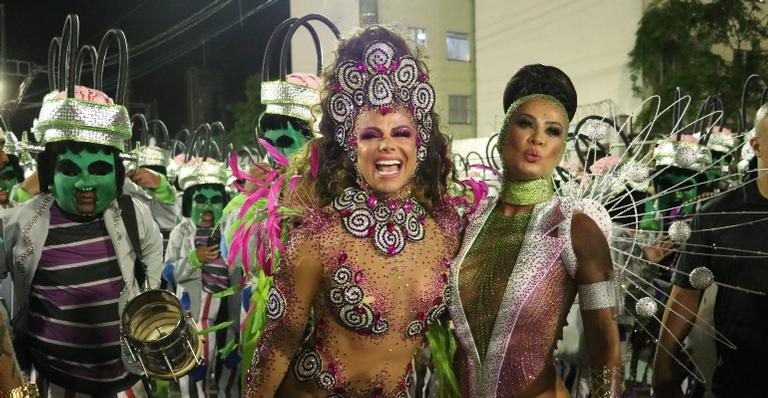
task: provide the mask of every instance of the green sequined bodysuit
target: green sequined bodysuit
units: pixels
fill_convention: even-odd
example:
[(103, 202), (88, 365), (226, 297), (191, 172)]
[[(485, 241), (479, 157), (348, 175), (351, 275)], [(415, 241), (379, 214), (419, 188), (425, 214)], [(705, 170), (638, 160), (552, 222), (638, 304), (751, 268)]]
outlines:
[(522, 245), (530, 218), (530, 213), (511, 216), (503, 215), (499, 206), (489, 216), (465, 258), (460, 273), (462, 302), (480, 358), (484, 359), (491, 337), (496, 319), (510, 276)]

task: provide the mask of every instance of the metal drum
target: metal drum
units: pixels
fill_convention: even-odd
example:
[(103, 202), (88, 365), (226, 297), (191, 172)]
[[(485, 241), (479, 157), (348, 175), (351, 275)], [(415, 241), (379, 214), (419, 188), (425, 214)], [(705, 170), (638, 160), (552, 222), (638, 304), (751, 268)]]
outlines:
[(134, 362), (138, 362), (147, 376), (167, 380), (175, 380), (191, 371), (202, 362), (203, 338), (199, 334), (194, 320), (189, 312), (184, 312), (177, 297), (168, 291), (158, 289), (144, 291), (128, 302), (122, 315), (121, 336)]

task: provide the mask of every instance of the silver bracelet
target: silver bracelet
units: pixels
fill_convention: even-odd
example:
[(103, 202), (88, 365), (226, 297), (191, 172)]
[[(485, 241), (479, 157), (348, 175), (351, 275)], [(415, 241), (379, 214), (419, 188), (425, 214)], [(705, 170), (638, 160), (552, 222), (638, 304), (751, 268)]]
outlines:
[(589, 310), (607, 308), (615, 306), (615, 285), (613, 280), (609, 280), (582, 285), (578, 285), (579, 300), (580, 308), (583, 310)]

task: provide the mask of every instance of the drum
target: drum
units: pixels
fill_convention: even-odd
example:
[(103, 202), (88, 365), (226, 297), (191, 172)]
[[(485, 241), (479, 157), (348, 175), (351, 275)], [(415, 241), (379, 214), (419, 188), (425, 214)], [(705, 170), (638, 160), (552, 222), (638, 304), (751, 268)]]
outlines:
[(175, 295), (165, 290), (156, 289), (144, 291), (128, 302), (123, 312), (121, 324), (121, 336), (134, 362), (138, 362), (141, 368), (147, 376), (167, 380), (175, 380), (188, 373), (202, 362), (203, 338), (199, 334), (194, 320), (189, 312), (184, 312), (178, 299)]

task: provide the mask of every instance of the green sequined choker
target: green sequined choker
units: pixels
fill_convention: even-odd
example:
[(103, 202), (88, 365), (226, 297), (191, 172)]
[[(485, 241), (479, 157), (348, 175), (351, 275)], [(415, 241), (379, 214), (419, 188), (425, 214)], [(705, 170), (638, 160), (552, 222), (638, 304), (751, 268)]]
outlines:
[(531, 205), (545, 202), (554, 196), (554, 187), (550, 176), (546, 176), (537, 179), (521, 181), (505, 181), (502, 186), (501, 195), (501, 200), (506, 203), (514, 205)]

